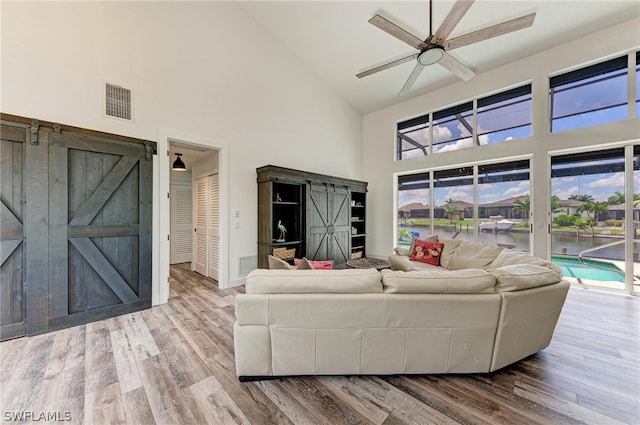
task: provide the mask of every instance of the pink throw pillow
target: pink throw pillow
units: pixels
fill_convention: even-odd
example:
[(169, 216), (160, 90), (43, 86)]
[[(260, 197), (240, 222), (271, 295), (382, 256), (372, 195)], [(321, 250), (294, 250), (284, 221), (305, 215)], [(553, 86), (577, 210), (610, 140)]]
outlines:
[[(333, 261), (329, 260), (320, 261), (316, 261), (308, 260), (315, 270), (333, 270)], [(295, 267), (299, 264), (301, 260), (295, 257), (294, 262)]]
[(444, 244), (439, 242), (431, 242), (419, 239), (415, 239), (413, 250), (409, 260), (422, 262), (438, 266), (440, 265), (440, 259)]

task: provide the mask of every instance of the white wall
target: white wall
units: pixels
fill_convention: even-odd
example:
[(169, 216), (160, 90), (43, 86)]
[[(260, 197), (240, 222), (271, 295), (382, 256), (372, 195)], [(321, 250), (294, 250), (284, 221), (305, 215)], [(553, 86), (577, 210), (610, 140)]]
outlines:
[[(358, 179), (362, 177), (361, 145), (362, 137), (362, 118), (358, 112), (332, 92), (238, 5), (232, 2), (3, 2), (1, 6), (1, 58), (0, 109), (6, 113), (160, 142), (158, 165), (164, 168), (168, 159), (162, 155), (168, 146), (162, 135), (189, 135), (193, 139), (228, 148), (223, 156), (227, 166), (228, 190), (227, 211), (241, 211), (241, 228), (229, 230), (227, 264), (229, 284), (243, 283), (238, 276), (238, 257), (256, 254), (257, 202), (256, 167), (271, 164)], [(101, 112), (103, 81), (134, 89), (134, 124), (104, 117)], [(156, 200), (163, 200), (162, 192), (168, 192), (169, 176), (156, 173)], [(153, 258), (163, 264), (169, 259), (164, 249)], [(154, 217), (164, 221), (156, 203)], [(163, 238), (154, 237), (157, 250)], [(165, 227), (155, 225), (156, 232)]]
[[(397, 215), (394, 197), (394, 173), (466, 164), (481, 161), (522, 156), (532, 156), (532, 180), (534, 239), (533, 253), (542, 257), (548, 256), (548, 244), (546, 236), (547, 220), (547, 207), (549, 195), (547, 162), (549, 151), (601, 144), (623, 142), (640, 139), (640, 120), (636, 118), (599, 126), (553, 134), (549, 133), (548, 106), (548, 75), (620, 55), (640, 47), (640, 19), (635, 19), (620, 25), (513, 63), (479, 74), (467, 83), (461, 82), (406, 101), (367, 115), (363, 116), (363, 146), (364, 170), (363, 179), (369, 182), (367, 237), (369, 255), (383, 258), (391, 252), (395, 242), (392, 226)], [(395, 161), (395, 134), (396, 122), (527, 82), (532, 82), (533, 98), (533, 136), (508, 143), (482, 146), (401, 161)]]

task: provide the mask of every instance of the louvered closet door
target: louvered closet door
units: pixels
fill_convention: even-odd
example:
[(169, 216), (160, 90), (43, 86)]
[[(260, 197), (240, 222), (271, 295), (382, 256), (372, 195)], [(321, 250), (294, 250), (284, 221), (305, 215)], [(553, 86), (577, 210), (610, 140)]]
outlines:
[(220, 240), (219, 207), (219, 177), (217, 173), (209, 177), (209, 251), (208, 276), (218, 280), (219, 268), (219, 244)]
[(171, 243), (171, 264), (190, 262), (192, 259), (193, 229), (192, 223), (193, 217), (193, 203), (192, 199), (193, 191), (191, 184), (172, 184), (170, 190), (171, 216), (171, 235), (170, 239)]
[(208, 225), (208, 177), (203, 177), (196, 180), (194, 189), (195, 203), (194, 249), (193, 262), (193, 270), (205, 276), (207, 275), (208, 245), (208, 235), (207, 231)]

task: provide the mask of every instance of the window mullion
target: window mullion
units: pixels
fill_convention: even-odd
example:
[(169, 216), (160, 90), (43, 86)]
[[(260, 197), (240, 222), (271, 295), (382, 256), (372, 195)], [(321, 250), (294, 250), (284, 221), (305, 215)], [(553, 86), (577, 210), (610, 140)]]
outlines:
[(473, 115), (472, 122), (473, 120), (472, 129), (472, 139), (474, 143), (475, 146), (479, 146), (478, 131), (478, 122), (477, 118), (478, 114), (477, 108), (478, 110), (478, 100), (474, 98), (473, 102), (472, 111), (472, 117)]

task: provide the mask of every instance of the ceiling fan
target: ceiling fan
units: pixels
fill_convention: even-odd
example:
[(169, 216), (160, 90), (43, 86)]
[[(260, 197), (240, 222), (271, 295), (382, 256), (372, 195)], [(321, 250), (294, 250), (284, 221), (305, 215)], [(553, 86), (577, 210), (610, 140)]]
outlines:
[(364, 77), (416, 59), (416, 65), (398, 95), (400, 96), (411, 88), (425, 67), (438, 63), (464, 81), (468, 81), (476, 75), (471, 69), (449, 54), (451, 50), (529, 27), (533, 24), (535, 12), (490, 26), (447, 40), (447, 38), (472, 5), (475, 0), (457, 0), (453, 7), (436, 32), (432, 33), (432, 0), (429, 0), (429, 35), (424, 41), (379, 14), (374, 15), (368, 22), (382, 30), (415, 48), (418, 52), (369, 69), (355, 75), (359, 78)]

